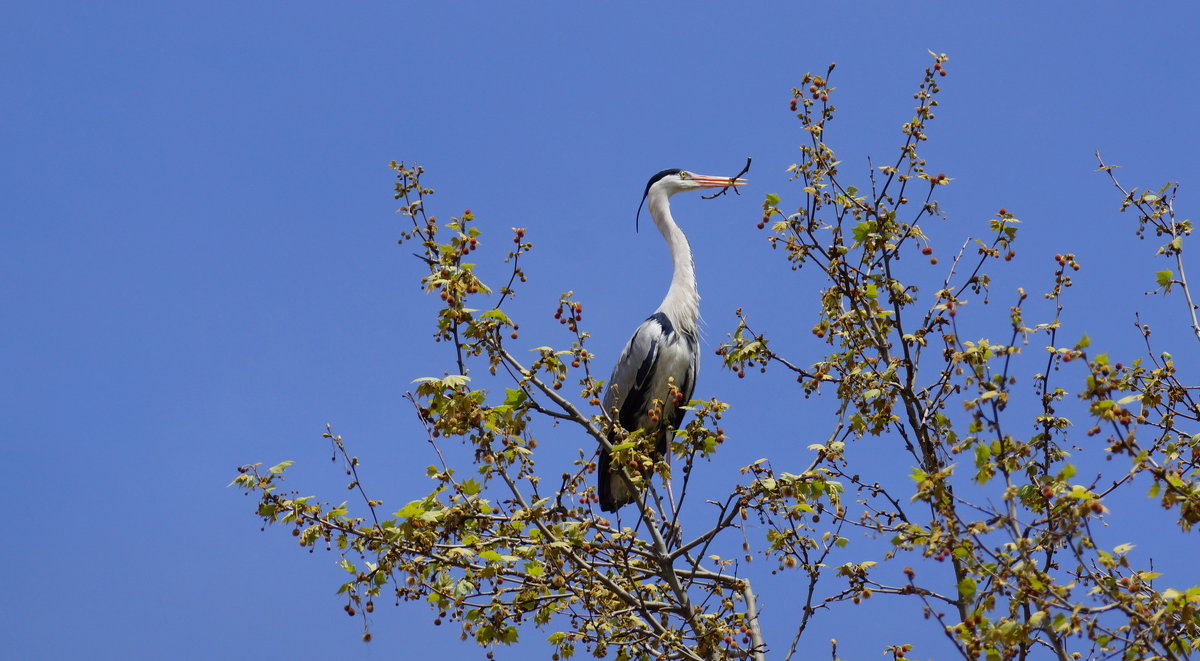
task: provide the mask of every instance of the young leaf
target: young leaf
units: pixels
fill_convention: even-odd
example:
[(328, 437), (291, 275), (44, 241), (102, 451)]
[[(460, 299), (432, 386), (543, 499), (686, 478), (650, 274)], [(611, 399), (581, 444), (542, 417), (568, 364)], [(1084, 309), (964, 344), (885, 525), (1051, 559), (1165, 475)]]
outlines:
[(966, 576), (958, 584), (960, 596), (965, 600), (972, 600), (977, 591), (977, 585), (975, 580), (971, 576)]
[(518, 389), (506, 389), (506, 396), (504, 402), (504, 406), (517, 407), (526, 401), (528, 397), (525, 391)]

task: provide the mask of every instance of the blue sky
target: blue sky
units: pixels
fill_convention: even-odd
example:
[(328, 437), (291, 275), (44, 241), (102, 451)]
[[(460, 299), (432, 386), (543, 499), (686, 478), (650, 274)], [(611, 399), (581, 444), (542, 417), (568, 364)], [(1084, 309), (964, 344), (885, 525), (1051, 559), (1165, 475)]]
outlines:
[[(731, 445), (708, 470), (713, 483), (733, 483), (735, 468), (764, 455), (799, 461), (807, 441), (793, 416), (820, 412), (783, 378), (731, 379), (711, 354), (740, 305), (804, 358), (816, 279), (788, 271), (754, 227), (764, 192), (799, 198), (784, 181), (801, 136), (786, 103), (802, 75), (836, 61), (838, 119), (830, 136), (849, 172), (895, 150), (928, 49), (951, 54), (940, 110), (925, 153), (931, 168), (953, 177), (936, 232), (947, 252), (1001, 206), (1025, 221), (1014, 267), (998, 280), (998, 292), (1046, 286), (1054, 252), (1077, 251), (1085, 267), (1071, 293), (1067, 336), (1088, 332), (1096, 344), (1129, 354), (1139, 350), (1130, 325), (1134, 308), (1162, 321), (1156, 339), (1189, 356), (1175, 302), (1141, 295), (1153, 286), (1153, 241), (1139, 242), (1091, 155), (1099, 147), (1131, 186), (1197, 180), (1197, 8), (1185, 3), (1003, 3), (1003, 9), (932, 4), (564, 3), (549, 7), (504, 3), (126, 3), (44, 2), (0, 8), (5, 93), (0, 96), (0, 136), (7, 166), (0, 182), (5, 257), (0, 266), (6, 313), (0, 348), (0, 416), (8, 440), (0, 480), (8, 509), (0, 602), (0, 632), (11, 658), (208, 658), (232, 654), (270, 658), (479, 658), (483, 652), (430, 625), (431, 613), (411, 605), (376, 610), (372, 645), (359, 643), (360, 622), (341, 614), (334, 555), (301, 553), (282, 531), (259, 532), (250, 501), (225, 487), (239, 463), (294, 459), (293, 486), (336, 499), (344, 484), (320, 435), (328, 421), (365, 460), (364, 481), (391, 505), (423, 493), (428, 450), (402, 397), (413, 379), (449, 368), (449, 354), (428, 344), (433, 304), (417, 290), (418, 264), (395, 242), (402, 219), (394, 214), (389, 159), (424, 163), (439, 217), (472, 208), (486, 232), (480, 262), (504, 254), (510, 226), (530, 228), (529, 281), (513, 305), (530, 345), (567, 342), (549, 316), (560, 292), (572, 288), (584, 302), (600, 362), (610, 359), (662, 295), (669, 273), (661, 240), (652, 230), (633, 234), (633, 213), (648, 175), (668, 166), (729, 175), (753, 155), (746, 195), (708, 202), (680, 198), (674, 208), (695, 249), (707, 329), (699, 393), (730, 400)], [(866, 657), (910, 635), (881, 603), (858, 611), (892, 639), (843, 652)], [(831, 619), (811, 642), (819, 655), (828, 636), (853, 636), (854, 621)], [(785, 593), (765, 600), (772, 622), (789, 622)], [(939, 643), (931, 630), (914, 635), (935, 654)], [(1126, 516), (1162, 518), (1150, 503)], [(1186, 186), (1179, 206), (1184, 217), (1196, 198)], [(782, 647), (791, 633), (778, 628), (767, 635)], [(1160, 562), (1187, 564), (1164, 549)]]

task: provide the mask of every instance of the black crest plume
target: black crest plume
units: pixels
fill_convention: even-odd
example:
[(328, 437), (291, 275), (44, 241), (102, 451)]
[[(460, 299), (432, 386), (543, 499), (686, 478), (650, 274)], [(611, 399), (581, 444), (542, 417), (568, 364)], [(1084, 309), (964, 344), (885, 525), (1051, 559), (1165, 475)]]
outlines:
[(649, 190), (653, 184), (667, 176), (681, 173), (682, 169), (672, 168), (670, 169), (665, 169), (657, 173), (650, 178), (647, 184), (635, 218), (635, 232), (639, 230), (640, 218), (640, 212), (645, 200), (648, 195)]

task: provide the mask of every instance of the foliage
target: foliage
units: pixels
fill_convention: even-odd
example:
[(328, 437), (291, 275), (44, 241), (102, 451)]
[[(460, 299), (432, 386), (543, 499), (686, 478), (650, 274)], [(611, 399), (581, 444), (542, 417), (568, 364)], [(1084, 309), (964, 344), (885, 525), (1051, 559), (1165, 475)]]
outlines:
[[(411, 223), (401, 240), (417, 247), (427, 269), (421, 282), (442, 300), (434, 339), (453, 347), (455, 371), (420, 381), (409, 397), (439, 463), (428, 468), (430, 490), (390, 514), (365, 492), (341, 436), (326, 431), (363, 501), (360, 511), (286, 493), (281, 485), (286, 467), (243, 466), (233, 483), (259, 496), (258, 516), (291, 528), (302, 546), (335, 548), (349, 579), (341, 587), (349, 614), (370, 613), (381, 596), (424, 601), (481, 645), (513, 644), (535, 628), (547, 632), (555, 660), (586, 652), (621, 659), (790, 658), (820, 612), (877, 596), (912, 601), (965, 658), (1057, 657), (1192, 658), (1200, 648), (1200, 587), (1161, 588), (1152, 567), (1133, 561), (1128, 543), (1105, 549), (1097, 535), (1117, 497), (1141, 482), (1176, 518), (1182, 535), (1200, 520), (1200, 441), (1196, 387), (1185, 384), (1171, 355), (1152, 350), (1150, 326), (1138, 320), (1148, 353), (1120, 361), (1093, 350), (1086, 335), (1074, 343), (1060, 340), (1062, 310), (1080, 262), (1072, 252), (1055, 255), (1048, 320), (1026, 320), (1029, 293), (1019, 289), (990, 337), (966, 336), (964, 317), (985, 320), (992, 298), (990, 270), (1014, 258), (1020, 220), (1002, 208), (942, 266), (921, 223), (941, 213), (935, 194), (953, 179), (929, 171), (919, 152), (935, 113), (947, 57), (935, 54), (914, 96), (917, 106), (896, 156), (851, 186), (826, 136), (835, 112), (830, 74), (806, 75), (789, 103), (807, 135), (800, 162), (788, 169), (800, 202), (789, 212), (782, 194), (767, 194), (759, 227), (793, 269), (817, 270), (825, 283), (815, 298), (813, 333), (827, 350), (810, 364), (781, 355), (744, 312), (717, 351), (726, 367), (744, 377), (748, 368), (786, 371), (804, 394), (831, 397), (837, 407), (803, 471), (783, 472), (766, 459), (740, 469), (745, 479), (730, 493), (706, 506), (688, 495), (693, 461), (721, 451), (723, 401), (696, 400), (671, 446), (679, 470), (653, 458), (636, 432), (610, 447), (581, 302), (564, 293), (554, 315), (570, 335), (565, 348), (536, 347), (529, 362), (518, 359), (519, 325), (502, 307), (525, 277), (519, 261), (533, 247), (522, 228), (513, 228), (509, 282), (494, 292), (467, 260), (483, 236), (470, 210), (443, 223), (430, 214), (422, 167), (394, 162), (400, 211)], [(1139, 213), (1139, 234), (1152, 227), (1173, 267), (1155, 275), (1161, 294), (1181, 294), (1200, 338), (1181, 253), (1192, 224), (1175, 219), (1173, 184), (1153, 193), (1123, 190), (1124, 206)], [(772, 572), (795, 582), (800, 603), (791, 640), (767, 640), (761, 628), (751, 566), (715, 553), (733, 543), (765, 558)], [(598, 512), (593, 478), (596, 447), (608, 447), (643, 490), (637, 526), (618, 525)], [(539, 439), (561, 435), (564, 424), (594, 439), (561, 476), (537, 464)], [(868, 473), (853, 450), (869, 436), (903, 446), (912, 460), (908, 469)], [(688, 531), (676, 512), (715, 507), (709, 527)], [(682, 486), (672, 504), (641, 474), (648, 468)], [(460, 442), (473, 450), (473, 466), (451, 466), (440, 448)], [(1079, 477), (1083, 462), (1104, 463), (1107, 469), (1089, 480)], [(913, 645), (901, 642), (884, 650), (895, 659), (908, 658)], [(851, 542), (848, 529), (867, 534), (864, 542)]]

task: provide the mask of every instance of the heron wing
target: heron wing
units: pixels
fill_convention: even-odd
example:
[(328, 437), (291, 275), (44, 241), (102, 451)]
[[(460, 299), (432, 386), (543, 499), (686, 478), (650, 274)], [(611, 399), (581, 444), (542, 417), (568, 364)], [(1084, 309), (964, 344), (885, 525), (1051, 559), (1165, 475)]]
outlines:
[[(617, 421), (625, 429), (631, 431), (641, 428), (655, 437), (655, 450), (659, 456), (666, 455), (668, 447), (665, 421), (677, 429), (686, 412), (668, 395), (672, 385), (678, 390), (684, 402), (690, 399), (694, 388), (699, 356), (698, 343), (694, 334), (677, 331), (667, 316), (660, 312), (643, 321), (620, 354), (605, 392), (604, 409), (616, 413)], [(636, 499), (636, 492), (628, 489), (622, 480), (610, 473), (611, 458), (608, 451), (600, 451), (598, 489), (602, 511), (614, 511)], [(655, 399), (663, 400), (663, 414), (658, 422), (652, 422), (647, 412), (648, 405)]]
[[(691, 398), (698, 366), (698, 344), (693, 334), (678, 332), (667, 316), (660, 312), (646, 319), (637, 329), (623, 350), (615, 366), (605, 394), (604, 406), (607, 411), (618, 411), (618, 421), (627, 430), (637, 429), (643, 424), (642, 417), (648, 404), (655, 399), (664, 399), (671, 384), (681, 392), (685, 401)], [(664, 418), (677, 427), (684, 412), (671, 404)]]

